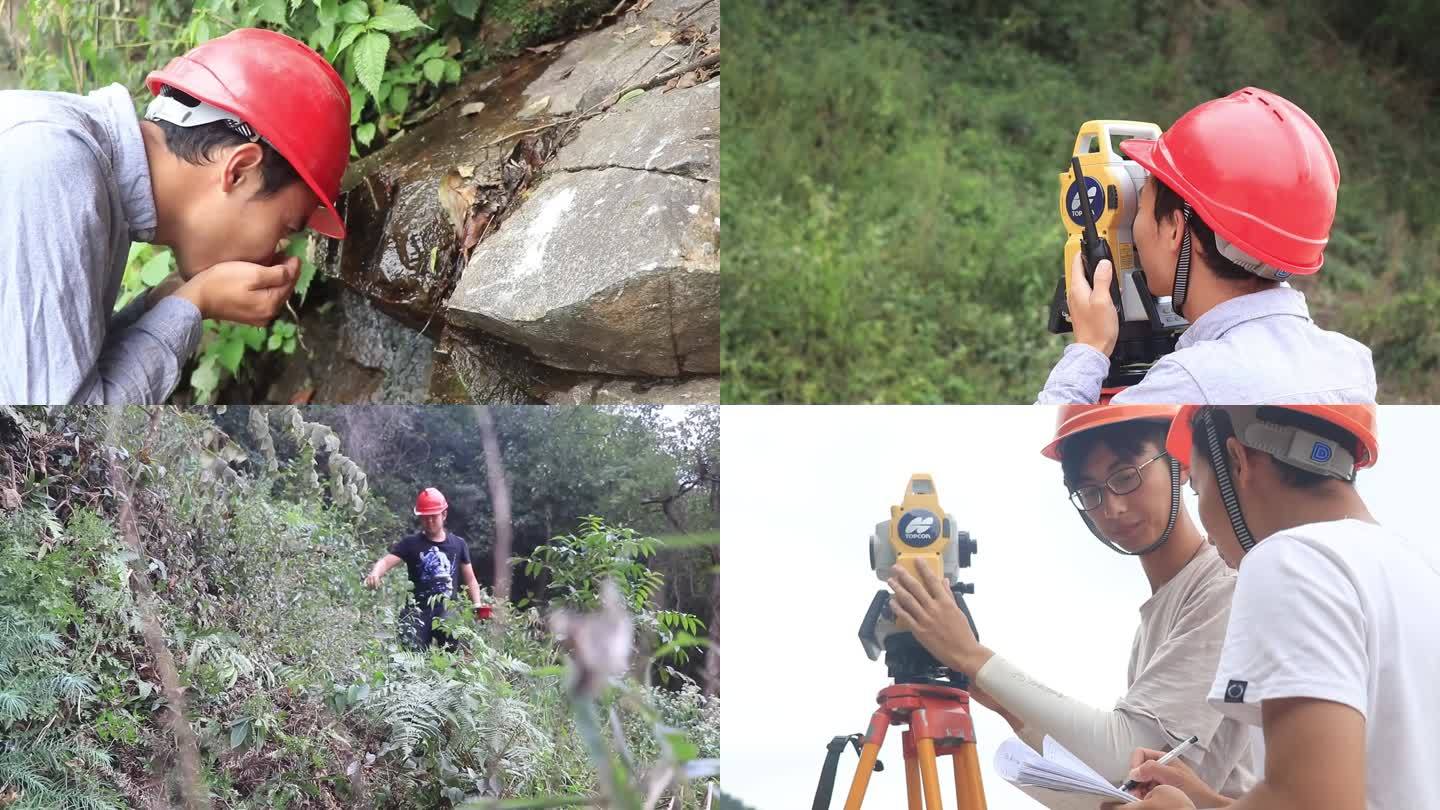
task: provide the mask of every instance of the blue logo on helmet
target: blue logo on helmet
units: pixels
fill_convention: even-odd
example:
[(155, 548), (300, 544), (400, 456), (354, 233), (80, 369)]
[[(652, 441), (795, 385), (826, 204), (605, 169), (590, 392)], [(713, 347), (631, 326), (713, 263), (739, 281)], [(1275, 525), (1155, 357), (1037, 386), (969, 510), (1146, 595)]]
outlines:
[(1332, 448), (1327, 443), (1321, 442), (1316, 442), (1313, 446), (1310, 456), (1311, 460), (1320, 463), (1326, 463), (1332, 458)]

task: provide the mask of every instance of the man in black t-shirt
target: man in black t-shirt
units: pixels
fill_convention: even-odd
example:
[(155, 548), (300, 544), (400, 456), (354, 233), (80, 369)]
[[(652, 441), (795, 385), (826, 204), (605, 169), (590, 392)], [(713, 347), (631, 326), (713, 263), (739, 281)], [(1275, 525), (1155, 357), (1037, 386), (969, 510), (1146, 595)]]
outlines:
[(481, 604), (480, 588), (472, 567), (467, 542), (443, 528), (448, 506), (442, 493), (436, 488), (426, 488), (417, 499), (414, 513), (421, 518), (422, 530), (401, 539), (373, 567), (364, 584), (374, 589), (387, 571), (403, 562), (413, 586), (413, 595), (401, 616), (402, 635), (418, 649), (423, 650), (435, 642), (454, 650), (455, 642), (446, 632), (433, 628), (434, 621), (446, 615), (446, 602), (457, 594), (462, 578), (478, 619), (487, 616), (487, 609)]

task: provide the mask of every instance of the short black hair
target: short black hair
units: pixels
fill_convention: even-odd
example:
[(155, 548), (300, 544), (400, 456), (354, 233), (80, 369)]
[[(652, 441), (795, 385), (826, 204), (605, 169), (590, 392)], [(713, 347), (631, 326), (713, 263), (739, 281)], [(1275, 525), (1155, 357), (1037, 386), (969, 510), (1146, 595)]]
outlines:
[[(182, 127), (166, 121), (153, 121), (164, 133), (167, 148), (179, 158), (194, 165), (207, 165), (213, 161), (213, 154), (216, 150), (249, 143), (248, 139), (221, 120), (193, 127)], [(262, 184), (258, 194), (262, 197), (272, 196), (300, 179), (290, 162), (263, 139), (255, 142), (263, 150), (260, 166)], [(199, 103), (196, 98), (167, 86), (164, 92), (187, 106), (193, 106)]]
[[(1302, 429), (1334, 442), (1358, 460), (1360, 442), (1355, 435), (1326, 420), (1292, 409), (1270, 406), (1263, 406), (1257, 409), (1257, 417), (1264, 421), (1284, 426)], [(1270, 456), (1283, 484), (1300, 489), (1313, 489), (1328, 481), (1338, 481), (1344, 483), (1353, 483), (1296, 467), (1276, 457)], [(1233, 425), (1227, 412), (1214, 408), (1213, 415), (1221, 445), (1229, 438), (1235, 435)], [(1197, 459), (1208, 458), (1208, 449), (1201, 429), (1193, 431), (1192, 452)], [(1197, 412), (1192, 420), (1192, 426), (1196, 426), (1201, 412)]]
[[(1203, 255), (1206, 263), (1220, 278), (1233, 281), (1243, 281), (1264, 278), (1246, 270), (1220, 253), (1213, 230), (1197, 213), (1193, 212), (1188, 224), (1192, 234), (1192, 252), (1199, 250)], [(1151, 175), (1155, 190), (1154, 215), (1157, 223), (1163, 222), (1174, 214), (1181, 211), (1186, 201), (1157, 177)]]
[(1101, 426), (1078, 433), (1064, 440), (1060, 445), (1061, 463), (1066, 485), (1070, 486), (1082, 477), (1084, 467), (1094, 449), (1103, 445), (1122, 460), (1137, 461), (1151, 445), (1160, 450), (1165, 450), (1169, 423), (1155, 420), (1133, 420)]

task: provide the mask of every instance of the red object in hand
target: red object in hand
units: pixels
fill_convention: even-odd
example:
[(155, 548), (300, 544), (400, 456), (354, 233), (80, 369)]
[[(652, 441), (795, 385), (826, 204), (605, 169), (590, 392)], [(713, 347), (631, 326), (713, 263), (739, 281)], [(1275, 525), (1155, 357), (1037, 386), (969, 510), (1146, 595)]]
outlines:
[(481, 605), (475, 607), (477, 619), (484, 620), (492, 617), (492, 607), (487, 605)]

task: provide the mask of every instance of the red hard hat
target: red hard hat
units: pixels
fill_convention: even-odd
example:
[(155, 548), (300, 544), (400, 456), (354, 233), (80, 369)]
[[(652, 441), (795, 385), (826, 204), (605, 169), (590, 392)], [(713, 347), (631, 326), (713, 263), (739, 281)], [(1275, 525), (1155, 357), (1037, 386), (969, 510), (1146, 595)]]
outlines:
[(436, 488), (431, 487), (424, 490), (418, 495), (414, 511), (415, 515), (433, 515), (442, 513), (448, 508), (448, 504), (443, 494)]
[(1058, 409), (1054, 437), (1042, 450), (1042, 455), (1058, 462), (1062, 457), (1060, 449), (1064, 440), (1078, 433), (1105, 425), (1136, 420), (1170, 421), (1174, 417), (1180, 406), (1146, 404), (1124, 405), (1109, 405), (1080, 404), (1062, 406)]
[(1120, 149), (1176, 192), (1215, 233), (1248, 255), (1285, 273), (1312, 274), (1320, 269), (1335, 214), (1340, 175), (1337, 160), (1323, 131), (1302, 109), (1277, 94), (1249, 86), (1226, 97), (1201, 104), (1178, 119), (1159, 139), (1132, 139), (1121, 142)]
[(263, 29), (239, 29), (200, 45), (147, 76), (146, 85), (157, 96), (162, 86), (169, 86), (199, 100), (232, 113), (262, 136), (288, 161), (308, 187), (319, 197), (322, 205), (311, 216), (307, 225), (317, 232), (338, 239), (345, 238), (345, 227), (335, 207), (349, 155), (350, 94), (340, 76), (320, 54), (290, 36)]
[[(1359, 445), (1355, 461), (1355, 469), (1372, 466), (1378, 458), (1378, 435), (1376, 425), (1376, 406), (1372, 404), (1346, 404), (1342, 405), (1288, 405), (1274, 406), (1305, 413), (1333, 424), (1356, 437)], [(1201, 405), (1186, 405), (1181, 407), (1171, 426), (1167, 439), (1167, 452), (1184, 466), (1190, 466), (1193, 437), (1192, 420)]]

